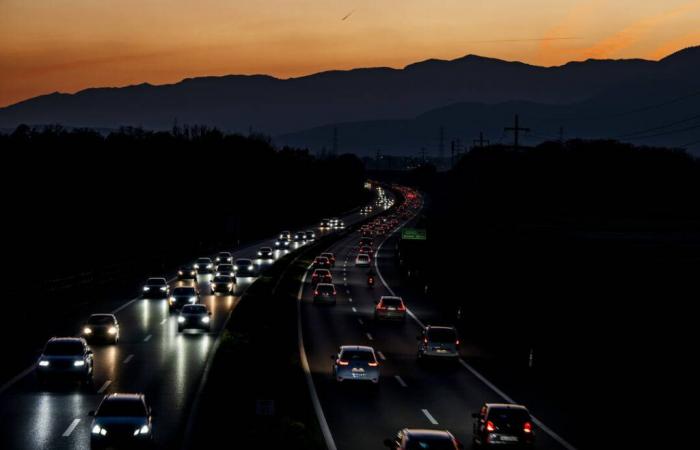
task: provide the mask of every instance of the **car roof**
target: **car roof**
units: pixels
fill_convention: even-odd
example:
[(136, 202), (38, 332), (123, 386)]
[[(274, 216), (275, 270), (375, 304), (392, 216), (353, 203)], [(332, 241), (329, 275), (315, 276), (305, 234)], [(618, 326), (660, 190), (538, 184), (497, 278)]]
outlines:
[(349, 345), (345, 345), (340, 347), (341, 352), (342, 351), (357, 351), (374, 352), (374, 348), (367, 346)]
[(438, 330), (443, 330), (456, 331), (456, 328), (451, 326), (439, 326), (429, 325), (425, 328), (427, 329)]
[(486, 403), (485, 405), (489, 410), (493, 409), (514, 410), (523, 410), (527, 412), (528, 411), (526, 407), (522, 405), (517, 404), (499, 403)]
[(405, 429), (401, 431), (408, 437), (411, 438), (421, 439), (419, 438), (428, 438), (443, 437), (447, 438), (454, 439), (454, 437), (449, 431), (445, 430), (421, 429)]
[(225, 252), (225, 251), (223, 252), (219, 252), (219, 255), (231, 255), (231, 253), (229, 252)]
[(182, 310), (183, 312), (187, 310), (207, 310), (208, 312), (208, 308), (203, 304), (189, 304), (191, 305), (187, 305), (183, 306)]
[(85, 344), (86, 342), (83, 338), (77, 337), (53, 337), (48, 341), (51, 342), (79, 342)]
[(115, 315), (110, 313), (97, 313), (95, 314), (91, 314), (90, 317), (106, 317), (115, 318)]
[(183, 290), (191, 291), (189, 290), (196, 292), (196, 287), (192, 286), (178, 286), (174, 288), (174, 291), (185, 291)]
[(321, 273), (329, 273), (330, 275), (330, 270), (326, 269), (315, 269), (314, 272)]
[(154, 282), (162, 282), (167, 284), (167, 282), (165, 278), (161, 277), (151, 277), (147, 279), (147, 283)]
[(318, 282), (317, 287), (331, 287), (335, 288), (334, 284), (330, 283), (319, 283)]
[(110, 393), (105, 396), (103, 400), (144, 400), (144, 394), (140, 393)]
[(382, 296), (381, 295), (380, 300), (384, 300), (388, 299), (390, 300), (395, 299), (393, 300), (398, 300), (402, 301), (402, 298), (397, 296)]
[(239, 258), (235, 260), (236, 264), (245, 263), (250, 263), (251, 261), (251, 259), (245, 258)]
[(261, 250), (272, 250), (272, 248), (268, 246), (263, 246), (265, 247), (260, 247)]

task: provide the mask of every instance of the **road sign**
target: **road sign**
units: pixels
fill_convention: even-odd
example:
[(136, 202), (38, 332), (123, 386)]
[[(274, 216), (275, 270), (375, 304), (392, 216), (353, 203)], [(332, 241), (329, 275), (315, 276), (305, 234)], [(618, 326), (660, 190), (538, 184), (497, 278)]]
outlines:
[(425, 229), (403, 228), (401, 236), (402, 240), (416, 240), (423, 241), (427, 239), (427, 234)]

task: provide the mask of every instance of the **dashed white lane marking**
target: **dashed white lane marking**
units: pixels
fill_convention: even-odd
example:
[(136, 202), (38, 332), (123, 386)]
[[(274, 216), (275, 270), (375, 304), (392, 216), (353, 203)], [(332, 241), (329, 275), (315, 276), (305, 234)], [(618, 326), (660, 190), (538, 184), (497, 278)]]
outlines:
[(69, 437), (80, 422), (80, 419), (74, 419), (62, 435), (64, 437)]
[(346, 294), (350, 294), (350, 290), (348, 290), (350, 289), (346, 290)]
[(407, 385), (403, 379), (398, 375), (394, 375), (396, 376), (394, 377), (399, 384), (406, 389)]
[(364, 325), (364, 321), (362, 319), (358, 318), (358, 321), (360, 325)]
[(385, 356), (381, 351), (377, 351), (377, 354), (382, 361), (386, 361), (386, 357)]
[(433, 417), (427, 409), (422, 409), (422, 412), (431, 423), (431, 424), (436, 425), (438, 425), (438, 421)]
[(368, 340), (372, 341), (373, 339), (372, 335), (370, 333), (366, 333), (366, 338), (367, 336)]
[(148, 335), (144, 338), (144, 342), (148, 342), (152, 337), (152, 335), (148, 334), (150, 335)]
[(352, 298), (349, 298), (348, 300), (351, 304), (353, 302)]
[(97, 392), (100, 394), (102, 394), (109, 386), (112, 382), (111, 380), (107, 380), (98, 390)]
[(133, 354), (129, 354), (124, 360), (123, 363), (126, 364), (127, 364), (133, 359), (134, 355)]
[(162, 325), (166, 323), (168, 319), (166, 318), (165, 318), (159, 323)]
[(351, 308), (354, 313), (357, 313), (357, 309), (354, 307)]

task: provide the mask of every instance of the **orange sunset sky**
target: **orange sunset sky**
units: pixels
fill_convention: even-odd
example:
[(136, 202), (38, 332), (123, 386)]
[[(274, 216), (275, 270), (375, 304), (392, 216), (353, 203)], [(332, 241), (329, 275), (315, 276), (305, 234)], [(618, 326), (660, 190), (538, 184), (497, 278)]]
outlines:
[(322, 70), (372, 66), (400, 67), (427, 58), (453, 59), (470, 53), (549, 66), (590, 58), (641, 58), (657, 59), (684, 47), (700, 44), (700, 0), (258, 0), (0, 0), (0, 107), (53, 91), (70, 92), (97, 86), (119, 86), (144, 82), (156, 84), (176, 82), (186, 77), (212, 75), (264, 73), (289, 78)]

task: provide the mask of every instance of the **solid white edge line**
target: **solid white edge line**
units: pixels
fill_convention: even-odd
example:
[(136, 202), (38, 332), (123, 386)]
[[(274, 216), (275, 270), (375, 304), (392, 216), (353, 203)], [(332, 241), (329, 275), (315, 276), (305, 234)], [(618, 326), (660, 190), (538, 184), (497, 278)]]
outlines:
[(152, 335), (151, 334), (147, 335), (144, 339), (144, 343), (145, 342), (151, 341), (150, 340), (152, 337)]
[(123, 364), (127, 364), (133, 359), (134, 355), (135, 354), (130, 354), (123, 360)]
[(399, 384), (406, 389), (407, 385), (403, 379), (399, 375), (395, 375), (394, 377)]
[(69, 437), (77, 426), (81, 420), (82, 419), (74, 419), (62, 435), (64, 437)]
[(0, 396), (8, 389), (13, 385), (34, 371), (36, 364), (32, 364), (32, 365), (28, 367), (0, 387)]
[(298, 344), (301, 362), (314, 409), (316, 413), (326, 445), (329, 450), (337, 450), (336, 446), (322, 408), (312, 377), (304, 345), (301, 312), (301, 306), (304, 287), (308, 272), (311, 267), (310, 265), (302, 277), (297, 297), (297, 316), (298, 338)]
[(430, 413), (427, 409), (421, 409), (422, 412), (431, 423), (431, 424), (436, 425), (440, 424), (439, 423)]
[[(462, 359), (460, 358), (458, 362), (483, 383), (503, 399), (510, 403), (517, 403), (497, 387)], [(379, 244), (375, 253), (374, 261), (377, 274), (382, 283), (392, 296), (397, 296), (383, 277), (379, 269), (378, 260), (379, 252), (385, 242), (394, 234), (416, 217), (414, 217), (406, 221), (394, 230)], [(534, 416), (531, 416), (535, 425), (543, 431), (563, 447), (569, 450), (578, 450), (574, 446), (569, 443), (550, 428)], [(411, 310), (407, 306), (407, 314), (423, 329), (427, 328), (425, 326)], [(428, 410), (423, 410), (425, 414)]]

